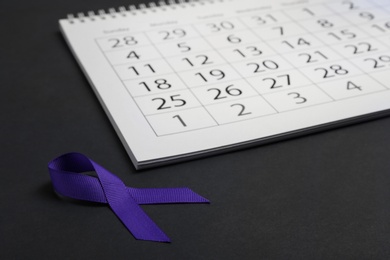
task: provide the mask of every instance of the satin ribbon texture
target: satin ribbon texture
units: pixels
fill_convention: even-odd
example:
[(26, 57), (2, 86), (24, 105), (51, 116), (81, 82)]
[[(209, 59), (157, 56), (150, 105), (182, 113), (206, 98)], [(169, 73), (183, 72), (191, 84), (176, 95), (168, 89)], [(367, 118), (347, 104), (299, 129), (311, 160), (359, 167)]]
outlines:
[[(79, 153), (68, 153), (54, 159), (48, 165), (49, 172), (54, 190), (60, 195), (74, 199), (108, 204), (111, 209), (136, 239), (143, 240), (161, 242), (171, 242), (167, 236), (148, 216), (139, 205), (146, 204), (188, 203), (209, 203), (209, 201), (188, 188), (137, 188), (127, 187), (118, 177), (107, 170), (84, 155)], [(81, 174), (84, 172), (95, 172), (96, 176)]]

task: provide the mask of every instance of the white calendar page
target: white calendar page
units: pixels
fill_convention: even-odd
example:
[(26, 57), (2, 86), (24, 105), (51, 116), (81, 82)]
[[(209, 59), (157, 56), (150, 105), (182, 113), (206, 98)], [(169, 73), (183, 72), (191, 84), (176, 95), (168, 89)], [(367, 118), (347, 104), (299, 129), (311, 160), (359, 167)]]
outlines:
[(122, 8), (117, 12), (83, 15), (60, 20), (60, 27), (81, 67), (91, 84), (130, 156), (136, 168), (148, 167), (270, 141), (387, 114), (390, 108), (390, 1), (382, 0), (325, 1), (321, 0), (289, 1), (236, 0), (193, 2), (126, 11)]

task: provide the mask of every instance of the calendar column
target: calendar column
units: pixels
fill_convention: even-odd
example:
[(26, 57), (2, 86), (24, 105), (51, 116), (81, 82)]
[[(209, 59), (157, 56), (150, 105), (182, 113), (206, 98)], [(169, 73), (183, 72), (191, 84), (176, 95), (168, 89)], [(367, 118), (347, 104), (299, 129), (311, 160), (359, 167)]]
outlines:
[[(297, 57), (287, 58), (288, 55), (298, 56), (304, 53), (307, 53), (314, 48), (321, 46), (321, 43), (309, 34), (300, 26), (282, 12), (275, 11), (271, 12), (264, 12), (248, 16), (241, 17), (241, 19), (251, 31), (252, 31), (272, 49), (273, 49), (276, 55), (265, 59), (259, 60), (258, 66), (269, 71), (265, 74), (257, 73), (254, 77), (249, 80), (264, 97), (269, 102), (280, 112), (297, 109), (305, 107), (324, 103), (332, 101), (330, 97), (320, 89), (314, 86), (312, 81), (306, 74), (301, 72), (302, 65)], [(252, 63), (247, 63), (248, 67)], [(278, 69), (272, 69), (273, 67)]]
[[(367, 37), (347, 44), (340, 44), (336, 47), (343, 52), (344, 56), (350, 59), (360, 70), (369, 75), (371, 80), (366, 85), (378, 86), (377, 89), (380, 90), (387, 86), (388, 89), (390, 65), (390, 13), (388, 9), (390, 3), (378, 3), (381, 1), (352, 1), (346, 6), (341, 7), (335, 3), (328, 6), (335, 12), (341, 15), (353, 26), (359, 28), (366, 33)], [(361, 92), (363, 92), (363, 86), (360, 86)]]
[(228, 20), (210, 20), (203, 23), (196, 24), (192, 27), (201, 35), (201, 39), (209, 45), (209, 49), (197, 53), (181, 56), (174, 60), (170, 60), (171, 64), (177, 64), (176, 69), (180, 71), (179, 73), (194, 94), (207, 110), (219, 124), (225, 124), (267, 115), (271, 114), (276, 112), (271, 105), (266, 102), (253, 88), (229, 59), (229, 55), (243, 55), (239, 48), (248, 47), (246, 51), (256, 56), (263, 51), (259, 49), (258, 40), (251, 32), (247, 31), (241, 23), (236, 19)]
[[(305, 31), (310, 32), (313, 38), (321, 44), (310, 52), (296, 54), (305, 59), (306, 66), (300, 70), (305, 74), (318, 86), (335, 100), (353, 97), (383, 90), (383, 86), (359, 68), (355, 62), (346, 61), (352, 59), (348, 54), (352, 48), (352, 56), (354, 54), (356, 46), (363, 44), (367, 47), (378, 44), (378, 48), (384, 47), (380, 43), (370, 39), (369, 35), (358, 27), (351, 25), (343, 16), (335, 12), (326, 5), (314, 5), (303, 8), (299, 8), (286, 11)], [(336, 4), (338, 10), (346, 9), (356, 7), (349, 1), (344, 1)], [(360, 4), (368, 4), (364, 1), (359, 1)]]
[[(158, 136), (193, 130), (212, 126), (216, 125), (216, 123), (189, 90), (167, 61), (164, 55), (170, 55), (171, 50), (167, 49), (162, 52), (155, 45), (181, 38), (185, 39), (193, 37), (192, 32), (182, 28), (176, 28), (171, 30), (157, 31), (153, 31), (146, 34), (138, 33), (140, 34), (125, 35), (120, 37), (99, 39), (98, 43), (124, 85), (155, 132)], [(184, 48), (184, 45), (178, 45), (178, 49)]]

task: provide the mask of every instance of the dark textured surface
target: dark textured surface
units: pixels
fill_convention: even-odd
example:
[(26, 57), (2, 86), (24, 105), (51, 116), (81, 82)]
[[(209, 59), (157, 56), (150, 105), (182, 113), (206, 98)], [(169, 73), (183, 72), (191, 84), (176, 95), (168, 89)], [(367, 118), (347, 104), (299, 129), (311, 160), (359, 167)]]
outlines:
[[(0, 3), (1, 57), (0, 79), (2, 92), (0, 113), (2, 122), (1, 132), (0, 231), (0, 259), (390, 259), (390, 152), (390, 117), (264, 146), (169, 166), (136, 172), (93, 92), (66, 45), (58, 29), (58, 19), (69, 13), (119, 6), (123, 4), (121, 0), (55, 1), (42, 0), (38, 1), (9, 1)], [(46, 167), (48, 161), (60, 154), (71, 151), (82, 152), (119, 176), (127, 185), (137, 187), (166, 187), (187, 186), (211, 200), (211, 205), (159, 205), (143, 207), (152, 219), (169, 235), (173, 242), (169, 244), (136, 241), (107, 207), (61, 200), (53, 193)]]

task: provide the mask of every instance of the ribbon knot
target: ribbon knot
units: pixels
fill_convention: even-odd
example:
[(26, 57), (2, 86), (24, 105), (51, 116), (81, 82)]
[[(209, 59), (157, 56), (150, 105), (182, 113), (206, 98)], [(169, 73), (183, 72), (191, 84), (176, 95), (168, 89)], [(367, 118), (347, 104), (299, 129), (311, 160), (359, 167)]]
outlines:
[[(49, 172), (54, 190), (59, 194), (63, 196), (75, 199), (108, 204), (115, 214), (132, 234), (136, 239), (161, 242), (171, 242), (167, 236), (149, 217), (142, 209), (139, 205), (146, 204), (188, 203), (209, 203), (209, 201), (188, 188), (137, 188), (127, 187), (118, 177), (107, 170), (84, 155), (79, 153), (68, 153), (54, 159), (48, 165)], [(85, 175), (84, 172), (95, 172), (96, 176)]]

